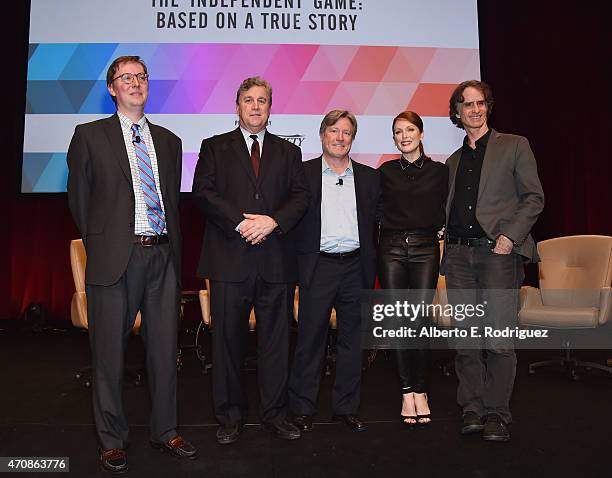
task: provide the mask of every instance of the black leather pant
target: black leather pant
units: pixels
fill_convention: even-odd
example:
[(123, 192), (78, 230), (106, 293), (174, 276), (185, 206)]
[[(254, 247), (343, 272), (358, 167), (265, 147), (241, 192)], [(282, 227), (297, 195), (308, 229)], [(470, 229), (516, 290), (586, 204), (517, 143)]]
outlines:
[[(433, 300), (438, 278), (440, 256), (439, 243), (435, 232), (427, 233), (420, 231), (391, 232), (382, 230), (378, 258), (378, 269), (380, 284), (383, 289), (413, 289), (417, 294), (411, 298), (417, 303), (430, 304)], [(416, 392), (423, 393), (427, 391), (428, 366), (430, 358), (429, 341), (427, 337), (412, 339), (419, 341), (409, 349), (395, 350), (395, 354), (402, 393)], [(420, 317), (415, 324), (418, 329), (427, 325), (426, 318)]]

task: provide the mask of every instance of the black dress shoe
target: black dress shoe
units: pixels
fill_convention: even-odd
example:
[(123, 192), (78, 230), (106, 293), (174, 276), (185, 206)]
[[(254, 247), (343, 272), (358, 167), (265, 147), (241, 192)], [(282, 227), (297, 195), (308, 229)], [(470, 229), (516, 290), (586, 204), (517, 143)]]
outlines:
[(342, 421), (350, 428), (354, 431), (359, 432), (366, 431), (367, 427), (356, 415), (350, 414), (345, 414), (341, 415), (334, 415), (332, 419), (335, 421)]
[(100, 450), (100, 455), (99, 457), (101, 465), (104, 470), (108, 471), (114, 475), (120, 475), (128, 472), (127, 457), (125, 450), (114, 448), (116, 449)]
[(296, 426), (285, 419), (282, 420), (282, 421), (274, 423), (265, 423), (264, 428), (268, 431), (272, 433), (278, 438), (286, 440), (293, 440), (301, 438), (301, 431)]
[(292, 420), (292, 422), (300, 431), (305, 432), (312, 432), (313, 428), (312, 417), (307, 415), (295, 415)]
[(164, 451), (169, 452), (176, 457), (190, 459), (195, 459), (198, 455), (198, 450), (188, 441), (178, 434), (177, 436), (168, 441), (163, 443), (151, 441), (151, 446)]
[(476, 413), (472, 411), (468, 411), (463, 414), (461, 430), (461, 434), (464, 435), (476, 433), (482, 431), (484, 427), (481, 420), (480, 416)]
[(216, 433), (216, 438), (218, 443), (222, 445), (232, 444), (238, 440), (240, 434), (243, 430), (243, 426), (239, 424), (225, 424), (219, 426)]
[(488, 441), (506, 442), (510, 440), (510, 433), (506, 425), (500, 416), (496, 414), (487, 414), (484, 421), (483, 440)]

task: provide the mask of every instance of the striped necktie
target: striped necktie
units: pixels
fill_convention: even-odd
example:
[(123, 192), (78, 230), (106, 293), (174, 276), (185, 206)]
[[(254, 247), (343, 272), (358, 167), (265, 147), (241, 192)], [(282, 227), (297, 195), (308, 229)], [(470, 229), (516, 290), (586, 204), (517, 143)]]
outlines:
[(146, 205), (149, 224), (154, 232), (158, 235), (162, 234), (165, 228), (165, 219), (157, 189), (151, 162), (146, 144), (140, 135), (139, 130), (140, 126), (134, 123), (131, 128), (133, 133), (132, 140), (134, 147), (137, 160), (137, 165), (139, 172), (141, 188)]

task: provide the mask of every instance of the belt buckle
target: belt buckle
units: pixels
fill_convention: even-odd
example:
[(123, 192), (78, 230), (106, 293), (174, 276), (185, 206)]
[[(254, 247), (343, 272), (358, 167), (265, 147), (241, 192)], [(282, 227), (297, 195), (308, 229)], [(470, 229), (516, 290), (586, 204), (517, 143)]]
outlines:
[[(147, 236), (144, 235), (140, 236), (140, 245), (143, 247), (151, 247), (154, 245), (153, 236)], [(151, 243), (147, 243), (148, 240), (151, 240)]]

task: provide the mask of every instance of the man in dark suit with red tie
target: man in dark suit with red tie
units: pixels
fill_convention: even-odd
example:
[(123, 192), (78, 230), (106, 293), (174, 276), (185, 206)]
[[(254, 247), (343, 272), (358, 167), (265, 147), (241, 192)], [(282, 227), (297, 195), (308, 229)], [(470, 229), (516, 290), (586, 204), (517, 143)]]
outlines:
[(183, 458), (195, 458), (198, 452), (189, 442), (177, 434), (176, 397), (176, 363), (181, 267), (181, 238), (178, 207), (181, 178), (181, 140), (169, 130), (153, 124), (143, 114), (148, 95), (148, 75), (145, 63), (137, 56), (125, 56), (114, 59), (107, 72), (108, 90), (117, 107), (117, 113), (111, 117), (77, 126), (68, 150), (68, 200), (73, 217), (82, 237), (87, 254), (86, 281), (88, 320), (93, 366), (93, 412), (100, 446), (100, 462), (105, 470), (118, 474), (128, 472), (126, 449), (128, 442), (128, 427), (122, 404), (122, 383), (125, 347), (139, 310), (142, 318), (141, 334), (147, 351), (147, 374), (152, 404), (150, 427), (151, 445)]
[(210, 278), (211, 312), (213, 323), (213, 398), (216, 417), (220, 424), (217, 433), (218, 444), (230, 444), (237, 440), (247, 419), (247, 399), (242, 378), (242, 367), (245, 357), (250, 309), (254, 307), (258, 332), (258, 373), (262, 421), (266, 429), (282, 439), (300, 439), (300, 431), (286, 419), (286, 389), (288, 369), (288, 323), (293, 301), (293, 287), (297, 279), (296, 258), (292, 241), (288, 234), (305, 212), (310, 195), (304, 177), (300, 148), (266, 131), (272, 100), (272, 90), (267, 81), (254, 77), (242, 81), (235, 98), (240, 127), (230, 132), (205, 139), (202, 144), (193, 184), (193, 194), (207, 221), (198, 272), (201, 277)]
[(312, 417), (316, 412), (331, 310), (336, 309), (338, 334), (337, 347), (336, 374), (332, 397), (332, 405), (335, 418), (343, 421), (354, 431), (365, 431), (366, 425), (356, 416), (360, 402), (361, 378), (361, 331), (360, 296), (362, 289), (373, 289), (376, 272), (376, 254), (374, 240), (374, 229), (378, 218), (381, 192), (379, 171), (350, 159), (349, 153), (357, 131), (357, 121), (353, 114), (345, 110), (333, 110), (323, 118), (319, 132), (323, 150), (323, 155), (304, 164), (306, 176), (312, 195), (308, 211), (295, 229), (299, 274), (299, 303), (298, 338), (289, 385), (289, 398), (294, 424), (303, 431), (312, 431)]

